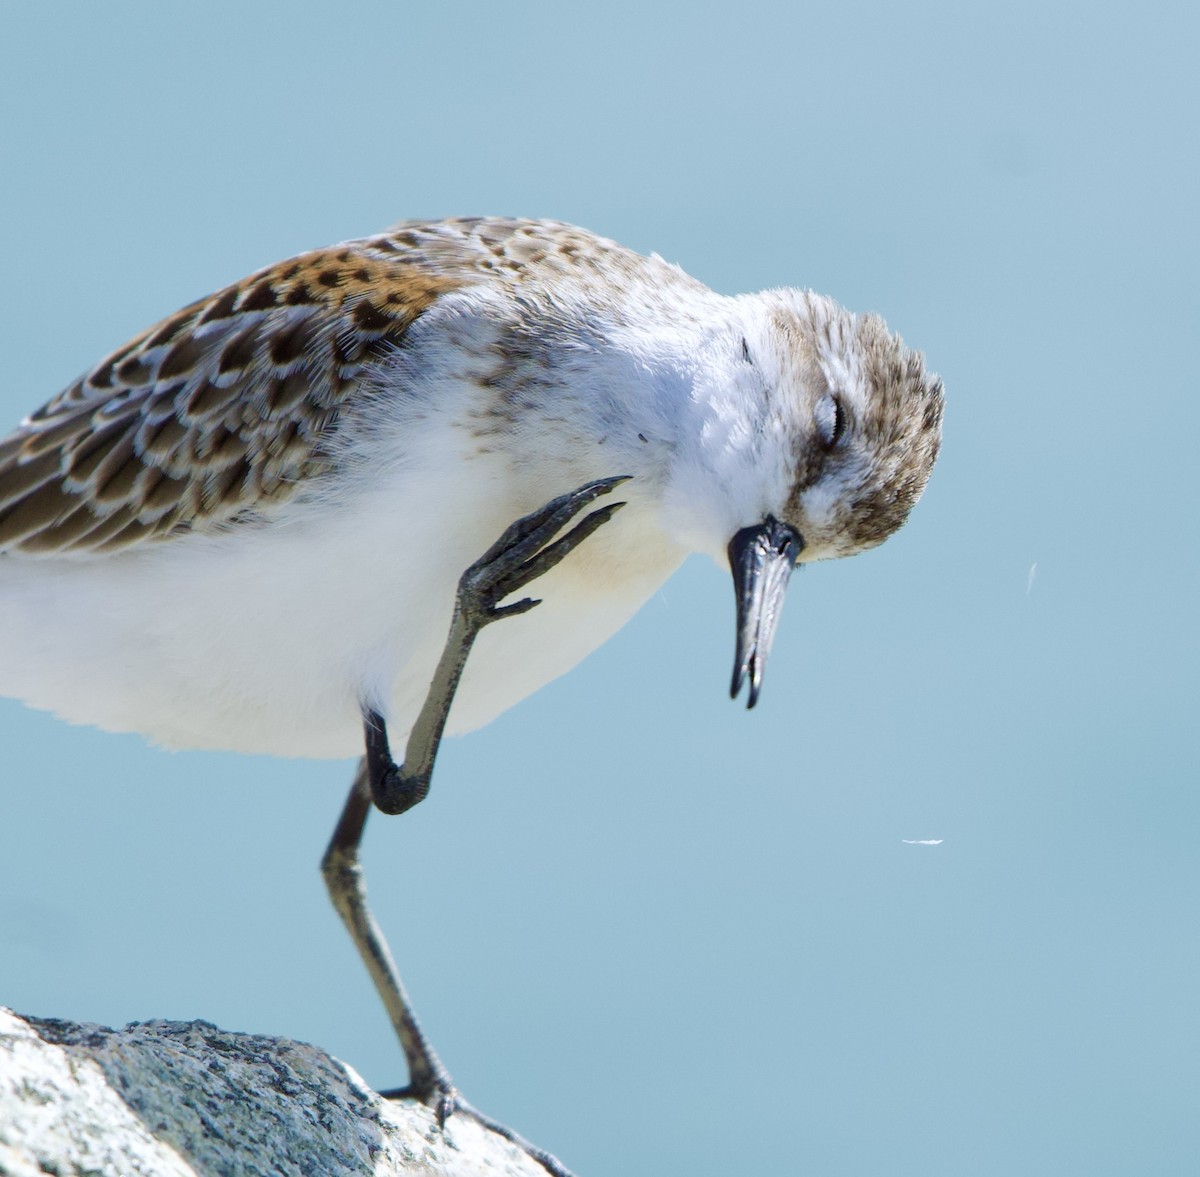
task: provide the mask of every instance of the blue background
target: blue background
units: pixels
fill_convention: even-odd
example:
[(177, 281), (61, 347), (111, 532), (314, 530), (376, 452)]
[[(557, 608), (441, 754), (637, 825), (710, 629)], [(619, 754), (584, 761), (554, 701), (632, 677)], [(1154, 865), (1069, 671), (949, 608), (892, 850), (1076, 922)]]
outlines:
[[(760, 708), (749, 715), (725, 697), (734, 629), (727, 576), (695, 560), (588, 663), (481, 732), (446, 746), (430, 800), (403, 820), (373, 820), (365, 855), (371, 893), (427, 1027), (469, 1099), (560, 1154), (579, 1173), (937, 1175), (1192, 1174), (1200, 1151), (1199, 822), (1195, 741), (1197, 550), (1198, 10), (1193, 4), (1045, 4), (233, 4), (3, 4), (0, 52), (0, 410), (12, 424), (137, 329), (260, 265), (414, 216), (493, 212), (564, 218), (667, 257), (723, 292), (801, 284), (882, 314), (943, 374), (949, 395), (944, 455), (908, 527), (879, 551), (796, 576)], [(320, 1043), (381, 1087), (403, 1081), (402, 1061), (364, 973), (326, 901), (316, 868), (353, 765), (159, 752), (137, 740), (78, 729), (0, 701), (0, 1001), (28, 1013), (101, 1021), (188, 1017)]]

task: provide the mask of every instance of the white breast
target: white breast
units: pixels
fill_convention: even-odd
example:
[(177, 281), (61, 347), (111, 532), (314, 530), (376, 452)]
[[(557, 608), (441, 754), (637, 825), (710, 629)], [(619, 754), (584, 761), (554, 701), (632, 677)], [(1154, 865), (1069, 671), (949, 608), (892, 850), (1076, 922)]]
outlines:
[[(517, 488), (498, 458), (395, 472), (370, 491), (339, 505), (291, 508), (267, 528), (244, 528), (224, 536), (191, 536), (94, 559), (0, 557), (0, 692), (77, 722), (142, 733), (161, 745), (318, 757), (346, 757), (361, 752), (360, 701), (367, 697), (387, 717), (398, 752), (419, 708), (447, 632), (457, 578), (517, 516), (542, 504)], [(476, 645), (451, 716), (450, 731), (479, 726), (572, 666), (620, 627), (677, 566), (685, 553), (667, 542), (658, 527), (656, 505), (631, 487), (630, 505), (532, 588), (545, 603), (531, 613), (490, 625)], [(611, 470), (599, 469), (570, 484), (545, 487), (546, 499)]]

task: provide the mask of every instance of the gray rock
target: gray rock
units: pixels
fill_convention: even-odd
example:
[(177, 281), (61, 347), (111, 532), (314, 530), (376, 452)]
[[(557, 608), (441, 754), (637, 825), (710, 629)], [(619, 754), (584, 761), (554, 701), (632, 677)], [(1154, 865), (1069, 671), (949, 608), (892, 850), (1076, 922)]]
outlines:
[(546, 1177), (546, 1171), (505, 1139), (462, 1116), (451, 1117), (443, 1131), (430, 1110), (418, 1102), (381, 1100), (352, 1069), (317, 1048), (289, 1040), (226, 1032), (206, 1022), (150, 1021), (118, 1030), (48, 1019), (24, 1018), (0, 1008), (0, 1177), (335, 1177)]

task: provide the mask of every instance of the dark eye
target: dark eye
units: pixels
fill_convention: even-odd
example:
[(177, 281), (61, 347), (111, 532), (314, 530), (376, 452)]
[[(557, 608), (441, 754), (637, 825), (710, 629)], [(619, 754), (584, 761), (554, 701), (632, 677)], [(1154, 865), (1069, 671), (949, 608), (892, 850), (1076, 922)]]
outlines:
[(846, 413), (839, 398), (831, 394), (820, 401), (817, 406), (815, 415), (817, 431), (822, 443), (826, 448), (831, 449), (839, 443), (845, 431), (846, 425)]

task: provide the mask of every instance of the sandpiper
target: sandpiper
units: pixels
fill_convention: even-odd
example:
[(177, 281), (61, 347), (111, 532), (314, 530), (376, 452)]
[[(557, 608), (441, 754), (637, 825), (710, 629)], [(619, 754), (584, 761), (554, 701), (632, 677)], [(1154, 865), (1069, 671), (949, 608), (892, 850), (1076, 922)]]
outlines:
[[(398, 814), (426, 795), (441, 734), (476, 728), (568, 669), (617, 630), (693, 551), (732, 571), (737, 613), (733, 691), (754, 704), (792, 565), (855, 553), (880, 543), (901, 525), (924, 488), (940, 444), (942, 385), (876, 315), (853, 315), (826, 297), (792, 288), (723, 297), (671, 265), (560, 222), (469, 218), (411, 223), (273, 265), (179, 311), (118, 349), (0, 441), (0, 693), (107, 730), (140, 732), (158, 744), (323, 758), (366, 752), (322, 865), (332, 896), (373, 976), (408, 1058), (410, 1094), (448, 1114), (472, 1114), (506, 1134), (559, 1177), (564, 1166), (464, 1103), (420, 1029), (364, 898), (357, 853), (370, 803)], [(392, 739), (406, 742), (402, 765), (392, 758)]]

